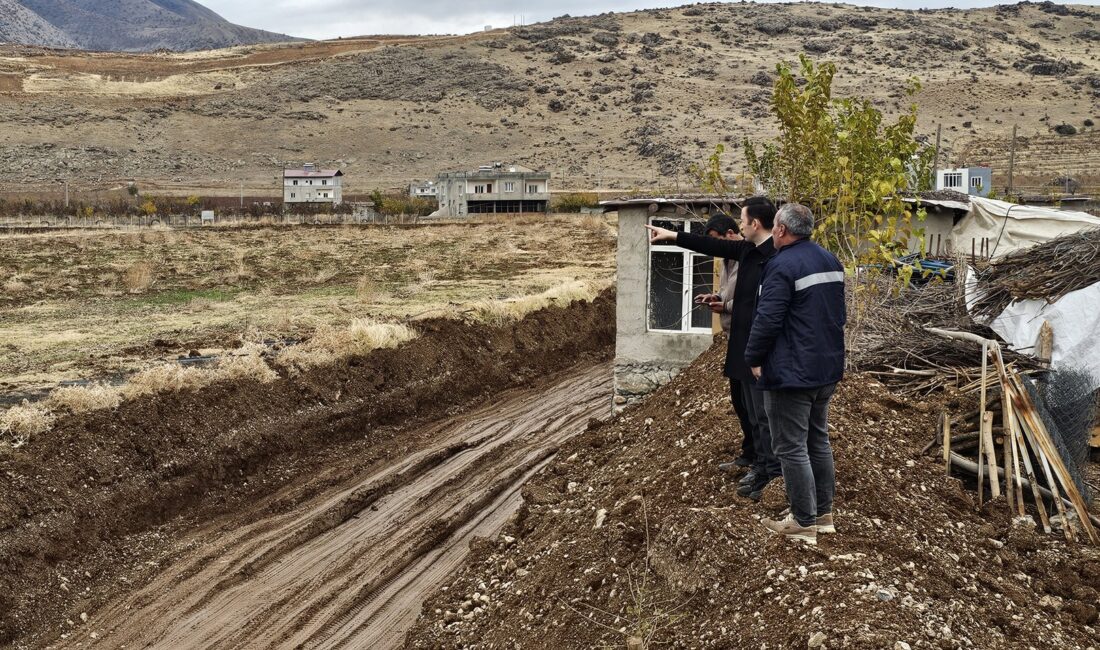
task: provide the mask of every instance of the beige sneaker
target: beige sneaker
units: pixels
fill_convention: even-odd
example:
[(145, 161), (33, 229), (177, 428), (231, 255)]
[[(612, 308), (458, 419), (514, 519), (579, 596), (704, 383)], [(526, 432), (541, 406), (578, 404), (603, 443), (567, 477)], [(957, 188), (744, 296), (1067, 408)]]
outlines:
[[(836, 534), (836, 529), (833, 520), (833, 515), (830, 513), (816, 518), (815, 526), (819, 534)], [(779, 517), (790, 517), (790, 509), (788, 508), (779, 513)]]
[(788, 514), (787, 518), (780, 520), (774, 520), (766, 518), (760, 521), (767, 528), (774, 533), (813, 545), (817, 545), (817, 531), (816, 526), (806, 527), (801, 526), (792, 516)]

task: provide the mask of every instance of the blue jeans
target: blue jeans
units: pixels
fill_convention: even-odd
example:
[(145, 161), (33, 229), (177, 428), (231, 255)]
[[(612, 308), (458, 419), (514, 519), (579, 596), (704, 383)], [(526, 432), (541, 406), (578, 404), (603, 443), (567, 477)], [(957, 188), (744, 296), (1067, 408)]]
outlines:
[(827, 427), (828, 408), (836, 383), (818, 388), (805, 389), (764, 391), (764, 403), (770, 426), (773, 450), (781, 465), (787, 494), (793, 516), (802, 527), (814, 525), (817, 517), (831, 513), (835, 494), (835, 468)]

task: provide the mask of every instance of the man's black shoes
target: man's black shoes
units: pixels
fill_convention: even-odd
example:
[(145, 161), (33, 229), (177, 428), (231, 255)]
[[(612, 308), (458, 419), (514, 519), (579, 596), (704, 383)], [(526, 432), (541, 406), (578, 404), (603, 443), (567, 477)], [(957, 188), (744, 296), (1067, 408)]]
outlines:
[(760, 474), (753, 473), (754, 477), (752, 481), (747, 483), (742, 483), (737, 490), (738, 495), (754, 501), (760, 501), (763, 492), (767, 485), (777, 477), (770, 477)]

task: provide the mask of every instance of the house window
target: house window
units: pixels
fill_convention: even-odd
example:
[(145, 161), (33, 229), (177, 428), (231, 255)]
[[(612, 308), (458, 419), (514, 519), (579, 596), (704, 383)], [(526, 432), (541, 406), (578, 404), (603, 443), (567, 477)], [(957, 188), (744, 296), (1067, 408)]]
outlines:
[(960, 172), (952, 172), (943, 174), (943, 189), (961, 188), (963, 186), (962, 173)]
[(983, 186), (982, 177), (974, 177), (970, 179), (970, 186), (973, 188), (982, 188)]
[(504, 186), (503, 191), (506, 193), (511, 193), (515, 192), (515, 182), (504, 182), (503, 185)]
[[(694, 296), (704, 293), (713, 293), (714, 271), (713, 259), (708, 256), (696, 254), (673, 245), (662, 244), (650, 246), (647, 328), (652, 331), (706, 333), (711, 331), (712, 316), (710, 310), (694, 303)], [(651, 224), (675, 230), (685, 229), (702, 234), (706, 223), (702, 221), (652, 219)]]
[(291, 194), (290, 192), (290, 198), (296, 198), (296, 194), (292, 192)]
[(539, 186), (536, 184), (530, 184), (528, 185), (527, 186), (527, 193), (539, 193), (540, 191)]
[(328, 181), (327, 180), (323, 180), (321, 181), (322, 185), (327, 185), (328, 183)]
[(296, 186), (299, 184), (299, 181), (297, 180), (293, 180), (292, 183), (295, 187)]
[(483, 194), (491, 191), (491, 185), (479, 184), (474, 186), (474, 194)]

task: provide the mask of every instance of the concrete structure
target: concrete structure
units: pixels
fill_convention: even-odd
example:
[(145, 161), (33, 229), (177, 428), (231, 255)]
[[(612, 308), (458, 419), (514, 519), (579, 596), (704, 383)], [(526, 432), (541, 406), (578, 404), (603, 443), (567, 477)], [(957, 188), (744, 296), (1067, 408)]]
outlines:
[(617, 290), (617, 328), (614, 391), (615, 409), (620, 409), (671, 380), (685, 366), (710, 347), (718, 330), (717, 319), (708, 310), (694, 305), (693, 296), (714, 291), (714, 261), (709, 257), (693, 253), (672, 245), (650, 245), (645, 225), (652, 224), (673, 229), (685, 229), (702, 234), (707, 220), (714, 213), (740, 214), (733, 197), (693, 196), (689, 197), (625, 199), (601, 202), (606, 211), (618, 211)]
[(429, 181), (413, 181), (409, 186), (409, 196), (413, 198), (423, 198), (438, 199), (438, 186), (436, 182), (428, 180)]
[(990, 167), (965, 167), (961, 168), (936, 170), (936, 191), (951, 190), (974, 196), (988, 197), (992, 187), (992, 173)]
[[(911, 207), (915, 215), (918, 209), (925, 210), (925, 218), (923, 222), (914, 219), (913, 225), (915, 229), (922, 229), (924, 233), (923, 241), (925, 253), (931, 256), (940, 257), (953, 255), (951, 243), (951, 234), (955, 225), (969, 210), (969, 197), (961, 193), (952, 196), (952, 192), (924, 192), (918, 197), (904, 199)], [(909, 248), (911, 252), (920, 252), (922, 238), (910, 237)]]
[(515, 164), (498, 163), (483, 165), (475, 172), (451, 172), (440, 174), (437, 181), (440, 210), (435, 215), (455, 217), (471, 214), (498, 213), (548, 212), (550, 208), (549, 172), (538, 171)]
[(300, 169), (290, 169), (284, 170), (283, 178), (284, 182), (283, 188), (284, 192), (283, 198), (284, 204), (307, 203), (330, 203), (334, 205), (342, 203), (342, 183), (343, 173), (338, 170), (320, 170), (313, 163), (307, 163)]

